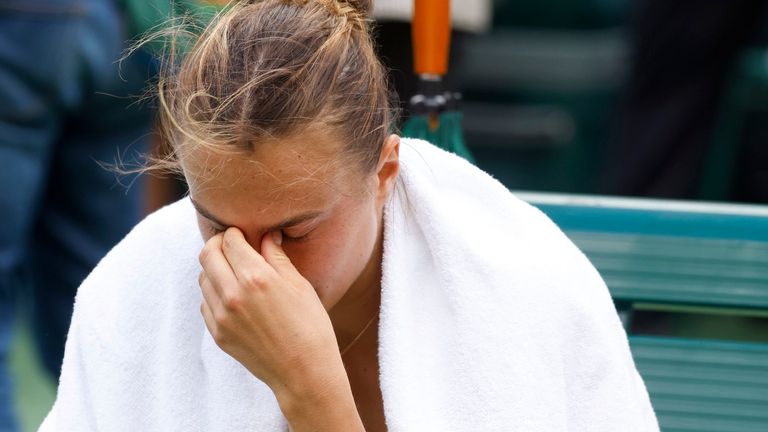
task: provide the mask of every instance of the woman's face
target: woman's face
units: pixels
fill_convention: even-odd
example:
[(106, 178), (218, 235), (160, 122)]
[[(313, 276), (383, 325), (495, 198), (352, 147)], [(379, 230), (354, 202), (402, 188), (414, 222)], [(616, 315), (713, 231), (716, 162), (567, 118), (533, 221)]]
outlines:
[(338, 157), (339, 145), (329, 137), (319, 133), (306, 132), (298, 136), (264, 144), (248, 157), (225, 157), (208, 153), (188, 155), (182, 164), (190, 189), (190, 196), (196, 208), (199, 229), (205, 240), (231, 226), (239, 228), (252, 247), (259, 252), (262, 236), (274, 230), (282, 230), (284, 250), (300, 273), (312, 284), (326, 310), (330, 310), (359, 279), (378, 263), (372, 262), (380, 231), (382, 207), (393, 187), (398, 168), (397, 161), (398, 140), (395, 135), (386, 140), (377, 171), (365, 175), (343, 164), (344, 158)]

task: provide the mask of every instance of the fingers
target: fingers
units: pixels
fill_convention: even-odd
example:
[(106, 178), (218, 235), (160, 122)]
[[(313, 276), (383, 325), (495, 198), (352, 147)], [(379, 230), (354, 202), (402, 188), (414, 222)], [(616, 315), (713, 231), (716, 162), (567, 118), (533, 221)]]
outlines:
[(200, 310), (202, 315), (204, 319), (205, 324), (209, 332), (216, 340), (216, 336), (214, 336), (217, 330), (217, 326), (212, 310), (205, 299), (201, 304)]
[[(237, 281), (232, 268), (222, 251), (222, 246), (223, 236), (220, 234), (211, 238), (206, 244), (200, 254), (199, 260), (205, 276), (210, 282), (211, 293), (215, 292), (219, 298), (224, 297), (223, 287), (233, 286)], [(203, 278), (198, 281), (203, 289)], [(211, 306), (216, 305), (215, 301)]]
[(211, 312), (215, 309), (221, 308), (222, 304), (221, 295), (217, 291), (214, 285), (207, 276), (204, 270), (200, 274), (198, 280), (200, 286), (204, 301), (208, 306)]
[(250, 246), (239, 229), (235, 228), (228, 228), (223, 235), (222, 242), (223, 240), (222, 248), (223, 254), (231, 267), (237, 280), (244, 284), (253, 285), (261, 285), (269, 275), (271, 269), (263, 257)]
[(295, 275), (297, 271), (282, 247), (282, 235), (281, 231), (277, 230), (263, 236), (261, 246), (261, 254), (267, 263), (278, 272), (277, 273), (284, 277)]
[[(257, 286), (267, 283), (275, 274), (292, 279), (297, 276), (301, 277), (282, 247), (282, 233), (278, 230), (267, 233), (261, 238), (261, 253), (257, 252), (247, 241), (239, 229), (233, 227), (227, 229), (221, 236), (221, 246), (222, 256), (229, 266), (237, 281), (252, 286)], [(215, 255), (212, 259), (213, 264), (221, 265)], [(219, 282), (214, 279), (215, 284)], [(217, 244), (213, 244), (214, 249)]]

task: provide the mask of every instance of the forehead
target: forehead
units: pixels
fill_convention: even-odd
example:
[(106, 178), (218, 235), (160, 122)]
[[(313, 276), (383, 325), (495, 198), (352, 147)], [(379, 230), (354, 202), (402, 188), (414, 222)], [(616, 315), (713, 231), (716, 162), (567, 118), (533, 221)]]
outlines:
[(330, 205), (341, 195), (350, 193), (353, 182), (350, 177), (352, 169), (345, 169), (344, 159), (339, 152), (339, 145), (334, 142), (328, 142), (328, 138), (314, 134), (306, 134), (289, 139), (277, 140), (260, 144), (252, 153), (227, 155), (206, 150), (192, 150), (185, 154), (181, 162), (190, 190), (190, 194), (196, 202), (220, 219), (234, 224), (246, 215), (269, 219), (279, 219), (301, 211), (314, 210)]

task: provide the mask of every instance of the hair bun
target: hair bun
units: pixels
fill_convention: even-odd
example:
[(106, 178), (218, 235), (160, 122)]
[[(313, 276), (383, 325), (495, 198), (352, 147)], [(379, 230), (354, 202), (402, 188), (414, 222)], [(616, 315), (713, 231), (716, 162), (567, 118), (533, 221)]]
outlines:
[(339, 0), (339, 3), (346, 3), (352, 7), (360, 14), (366, 17), (370, 17), (372, 10), (372, 6), (373, 0)]
[(323, 4), (335, 15), (345, 17), (346, 21), (352, 25), (356, 29), (366, 32), (368, 31), (368, 25), (372, 4), (372, 0), (321, 0), (321, 4)]

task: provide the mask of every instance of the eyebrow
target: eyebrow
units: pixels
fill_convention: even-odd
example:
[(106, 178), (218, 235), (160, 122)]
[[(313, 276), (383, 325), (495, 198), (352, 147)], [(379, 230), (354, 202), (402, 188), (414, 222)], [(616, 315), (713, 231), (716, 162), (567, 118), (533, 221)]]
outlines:
[[(323, 211), (310, 211), (288, 218), (280, 223), (268, 228), (267, 231), (271, 231), (286, 228), (317, 217), (324, 213)], [(203, 207), (190, 198), (191, 201), (197, 212), (213, 223), (221, 227), (229, 227), (234, 225), (225, 223), (220, 220)]]

